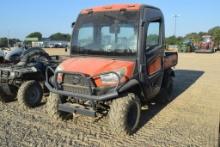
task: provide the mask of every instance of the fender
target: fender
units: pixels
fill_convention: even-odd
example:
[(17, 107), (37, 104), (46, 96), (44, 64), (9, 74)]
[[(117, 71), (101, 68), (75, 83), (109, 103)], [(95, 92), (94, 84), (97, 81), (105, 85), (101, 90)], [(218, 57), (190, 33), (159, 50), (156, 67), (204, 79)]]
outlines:
[(138, 88), (142, 91), (143, 91), (142, 87), (139, 82), (139, 81), (135, 79), (131, 79), (131, 80), (121, 87), (119, 88), (118, 92), (121, 93), (122, 93), (129, 90), (130, 89), (138, 86)]
[(47, 60), (50, 60), (50, 58), (49, 54), (45, 52), (42, 48), (31, 48), (27, 50), (23, 53), (19, 63), (16, 65), (23, 66), (29, 63), (30, 62), (32, 61), (29, 61), (31, 57), (36, 56), (36, 55), (45, 57)]

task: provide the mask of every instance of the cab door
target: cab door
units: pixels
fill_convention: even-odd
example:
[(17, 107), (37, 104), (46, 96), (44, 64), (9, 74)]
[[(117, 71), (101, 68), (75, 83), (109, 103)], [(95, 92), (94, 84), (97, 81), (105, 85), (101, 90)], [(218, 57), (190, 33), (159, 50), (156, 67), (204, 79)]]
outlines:
[(162, 85), (163, 73), (163, 66), (164, 46), (164, 26), (162, 16), (158, 15), (157, 17), (155, 16), (149, 19), (145, 25), (145, 48), (144, 53), (145, 51), (146, 69), (146, 80), (148, 83), (146, 89), (148, 96), (150, 99), (156, 96), (160, 91), (161, 85)]

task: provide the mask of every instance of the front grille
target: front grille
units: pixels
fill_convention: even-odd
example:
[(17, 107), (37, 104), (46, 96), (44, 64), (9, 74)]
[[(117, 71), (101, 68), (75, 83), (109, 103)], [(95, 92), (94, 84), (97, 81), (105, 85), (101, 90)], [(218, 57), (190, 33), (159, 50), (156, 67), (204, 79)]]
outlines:
[(64, 74), (63, 77), (63, 82), (62, 86), (64, 91), (72, 92), (73, 93), (82, 94), (91, 95), (92, 93), (90, 86), (93, 87), (94, 87), (94, 85), (90, 79), (88, 81), (88, 77), (82, 76), (84, 75), (76, 74)]
[(1, 71), (0, 72), (0, 77), (4, 78), (8, 78), (10, 76), (10, 72), (9, 71), (5, 71), (3, 70)]
[(91, 81), (88, 81), (86, 76), (85, 78), (83, 75), (77, 74), (64, 74), (63, 77), (63, 82), (69, 84), (77, 85), (82, 86), (89, 86), (90, 83), (91, 85)]

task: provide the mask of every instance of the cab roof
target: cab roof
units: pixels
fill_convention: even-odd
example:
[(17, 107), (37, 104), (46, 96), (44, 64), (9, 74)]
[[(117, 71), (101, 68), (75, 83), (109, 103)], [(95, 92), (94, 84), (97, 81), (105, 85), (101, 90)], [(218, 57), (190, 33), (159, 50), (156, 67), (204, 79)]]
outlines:
[(100, 6), (87, 9), (82, 10), (81, 13), (81, 14), (85, 14), (93, 12), (100, 12), (115, 11), (127, 10), (130, 11), (139, 11), (143, 5), (141, 4), (111, 4), (113, 5)]

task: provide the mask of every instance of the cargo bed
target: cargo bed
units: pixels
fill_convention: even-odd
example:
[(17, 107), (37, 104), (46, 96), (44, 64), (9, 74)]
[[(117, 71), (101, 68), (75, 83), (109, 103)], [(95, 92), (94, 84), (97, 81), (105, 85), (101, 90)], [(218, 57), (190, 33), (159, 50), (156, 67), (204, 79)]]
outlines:
[(178, 61), (178, 53), (176, 52), (165, 52), (164, 63), (164, 69), (168, 69), (177, 65)]

